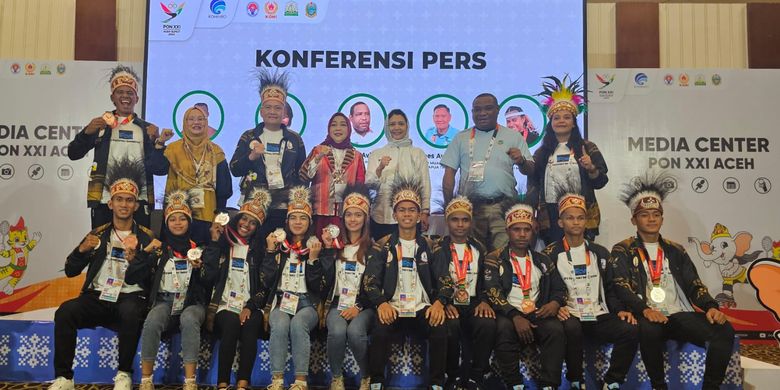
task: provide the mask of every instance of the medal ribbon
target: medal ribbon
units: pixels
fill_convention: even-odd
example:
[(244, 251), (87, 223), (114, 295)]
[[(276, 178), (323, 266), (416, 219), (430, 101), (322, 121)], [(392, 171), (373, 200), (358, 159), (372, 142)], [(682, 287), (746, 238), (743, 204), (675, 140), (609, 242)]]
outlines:
[(647, 262), (649, 271), (651, 278), (652, 283), (654, 287), (659, 287), (662, 274), (663, 270), (663, 265), (664, 253), (659, 243), (656, 259), (654, 262), (649, 261), (645, 255), (645, 250), (644, 248), (638, 251), (643, 262)]
[(524, 258), (525, 260), (525, 274), (522, 273), (520, 268), (519, 261), (520, 257), (513, 254), (511, 256), (512, 260), (510, 261), (513, 267), (514, 271), (518, 278), (520, 284), (524, 299), (530, 299), (531, 279), (531, 263), (530, 258), (527, 254)]
[[(570, 251), (570, 247), (565, 237), (563, 239), (563, 246), (568, 260), (571, 264), (573, 262)], [(586, 258), (586, 266), (590, 266), (591, 261), (590, 256), (590, 251), (589, 251), (586, 246), (585, 250)]]
[(228, 225), (225, 225), (225, 229), (224, 233), (228, 239), (229, 242), (234, 245), (236, 244), (247, 245), (247, 240), (239, 235), (235, 230)]
[(473, 259), (473, 257), (470, 245), (467, 243), (465, 246), (464, 256), (463, 260), (459, 262), (454, 243), (450, 245), (451, 249), (452, 258), (455, 268), (456, 275), (458, 279), (457, 282), (460, 288), (466, 288), (466, 283), (467, 271), (469, 266)]
[[(188, 257), (179, 252), (174, 250), (169, 246), (170, 249), (174, 255), (177, 259), (188, 259)], [(196, 248), (196, 245), (194, 241), (190, 240), (190, 249), (192, 249)]]
[(300, 256), (305, 255), (309, 253), (309, 248), (303, 248), (303, 247), (300, 241), (293, 245), (291, 245), (287, 239), (286, 241), (286, 238), (282, 244), (282, 251), (285, 253), (289, 253), (291, 250)]

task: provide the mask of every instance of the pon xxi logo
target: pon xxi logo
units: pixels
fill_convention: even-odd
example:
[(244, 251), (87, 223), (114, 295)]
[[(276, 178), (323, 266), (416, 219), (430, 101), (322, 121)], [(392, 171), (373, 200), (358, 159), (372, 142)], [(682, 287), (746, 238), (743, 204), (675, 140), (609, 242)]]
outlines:
[(180, 15), (183, 10), (185, 3), (183, 2), (180, 4), (174, 3), (172, 2), (167, 4), (167, 5), (161, 2), (160, 5), (163, 12), (170, 17), (162, 21), (164, 24), (169, 22), (173, 19)]

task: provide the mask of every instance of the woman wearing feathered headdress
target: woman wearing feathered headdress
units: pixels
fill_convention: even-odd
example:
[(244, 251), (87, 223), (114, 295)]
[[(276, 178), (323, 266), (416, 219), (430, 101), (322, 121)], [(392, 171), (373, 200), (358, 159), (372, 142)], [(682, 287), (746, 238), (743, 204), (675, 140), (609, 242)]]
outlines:
[(425, 153), (422, 149), (413, 146), (409, 134), (409, 123), (406, 115), (401, 109), (394, 109), (389, 112), (386, 122), (385, 135), (387, 139), (387, 145), (370, 152), (366, 179), (366, 183), (377, 193), (374, 205), (371, 211), (372, 227), (372, 234), (375, 240), (397, 231), (397, 222), (393, 216), (393, 210), (390, 193), (391, 184), (397, 179), (402, 178), (416, 177), (420, 178), (422, 187), (420, 223), (423, 231), (428, 230), (428, 219), (430, 212), (430, 195), (431, 191), (428, 161)]
[[(163, 164), (169, 167), (166, 185), (166, 194), (179, 190), (188, 191), (191, 197), (192, 217), (191, 235), (193, 240), (200, 245), (209, 243), (209, 229), (214, 218), (216, 210), (225, 208), (227, 200), (232, 194), (232, 182), (230, 173), (224, 153), (221, 147), (211, 141), (208, 136), (208, 115), (200, 108), (196, 106), (188, 109), (183, 116), (182, 138), (165, 147)], [(160, 140), (169, 138), (164, 132)]]
[(166, 234), (159, 251), (147, 259), (148, 266), (151, 271), (152, 276), (149, 298), (151, 308), (144, 322), (141, 337), (141, 362), (142, 376), (139, 390), (154, 390), (152, 375), (162, 333), (168, 328), (172, 320), (177, 322), (181, 331), (183, 364), (185, 372), (183, 390), (197, 390), (196, 371), (200, 345), (201, 327), (205, 317), (205, 307), (208, 301), (207, 285), (201, 280), (201, 250), (191, 238), (192, 207), (190, 195), (183, 191), (173, 191), (166, 196), (166, 207), (164, 211), (164, 227)]
[(237, 374), (236, 375), (237, 389), (248, 389), (251, 372), (257, 353), (257, 339), (262, 336), (263, 326), (263, 309), (270, 291), (263, 274), (265, 254), (264, 242), (260, 236), (261, 226), (265, 221), (271, 198), (267, 190), (255, 189), (244, 201), (237, 214), (224, 225), (216, 222), (211, 227), (211, 240), (203, 254), (205, 282), (215, 285), (208, 309), (206, 321), (207, 328), (214, 331), (215, 336), (221, 339), (218, 361), (217, 385), (220, 390), (229, 387), (231, 369), (239, 340), (241, 344)]
[(558, 225), (558, 209), (555, 191), (555, 183), (574, 181), (586, 198), (588, 221), (586, 237), (591, 240), (597, 235), (600, 222), (600, 213), (594, 190), (603, 188), (608, 180), (606, 163), (597, 146), (589, 140), (583, 140), (575, 117), (585, 110), (584, 92), (577, 79), (572, 81), (567, 75), (561, 80), (552, 76), (545, 77), (551, 81), (543, 83), (544, 90), (539, 95), (545, 97), (543, 108), (549, 120), (545, 127), (542, 145), (534, 154), (535, 170), (531, 176), (533, 185), (538, 189), (538, 219), (541, 229), (541, 236), (547, 244), (563, 238), (563, 231)]
[(323, 228), (331, 224), (336, 226), (343, 227), (340, 216), (344, 203), (345, 189), (347, 185), (362, 184), (365, 180), (365, 167), (362, 154), (353, 147), (350, 140), (352, 130), (349, 119), (343, 113), (334, 113), (328, 123), (327, 135), (324, 141), (313, 149), (302, 166), (300, 172), (301, 179), (306, 183), (311, 182), (311, 189), (313, 197), (313, 222), (314, 232), (318, 237), (322, 237)]

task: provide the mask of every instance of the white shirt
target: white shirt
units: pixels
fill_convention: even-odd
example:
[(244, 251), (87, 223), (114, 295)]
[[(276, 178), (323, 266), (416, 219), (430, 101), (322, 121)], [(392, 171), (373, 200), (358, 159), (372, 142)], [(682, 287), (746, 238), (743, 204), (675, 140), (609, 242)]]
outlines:
[[(666, 315), (674, 314), (683, 311), (679, 298), (677, 287), (673, 276), (670, 271), (668, 258), (664, 255), (663, 265), (660, 286), (665, 293), (665, 301), (659, 304), (652, 301), (650, 292), (653, 287), (652, 280), (647, 262), (641, 262), (647, 277), (646, 287), (646, 293), (647, 301), (651, 307), (662, 312)], [(659, 244), (657, 243), (644, 243), (645, 248), (649, 257), (647, 261), (656, 261)]]
[[(466, 279), (467, 290), (470, 297), (476, 297), (476, 290), (477, 278), (479, 270), (478, 257), (479, 259), (479, 251), (472, 245), (470, 245), (472, 256), (472, 260), (467, 268)], [(453, 260), (450, 258), (449, 267), (449, 272), (452, 279), (455, 283), (456, 291), (459, 280), (456, 270), (456, 266)], [(458, 257), (458, 262), (464, 260), (466, 245), (465, 243), (459, 244), (455, 243), (454, 245), (457, 257)]]
[[(400, 148), (387, 145), (379, 149), (375, 150), (369, 155), (365, 183), (372, 189), (377, 190), (377, 196), (371, 208), (371, 218), (378, 223), (385, 224), (396, 224), (391, 203), (390, 187), (396, 176), (407, 177), (419, 177), (422, 181), (422, 209), (430, 209), (430, 201), (431, 189), (429, 169), (427, 155), (418, 147), (404, 147)], [(376, 171), (383, 156), (389, 156), (391, 159), (388, 165), (381, 171), (381, 176), (377, 176)]]
[(572, 180), (576, 188), (581, 188), (578, 163), (574, 154), (567, 146), (566, 143), (559, 143), (555, 151), (549, 156), (546, 169), (544, 182), (545, 190), (545, 203), (557, 203), (556, 194), (557, 192), (555, 187), (556, 183), (567, 183)]
[(298, 294), (303, 294), (307, 293), (305, 277), (306, 261), (299, 261), (299, 257), (298, 254), (291, 250), (282, 270), (281, 279), (277, 291), (290, 292)]
[[(191, 265), (187, 259), (179, 259), (174, 256), (167, 260), (163, 268), (163, 272), (159, 288), (160, 292), (174, 293), (179, 292), (186, 292), (191, 275), (192, 269)], [(176, 288), (176, 279), (180, 288)], [(179, 266), (178, 270), (176, 269), (177, 261)]]
[(347, 261), (345, 261), (340, 258), (336, 260), (336, 275), (333, 296), (339, 296), (341, 288), (344, 287), (356, 292), (360, 290), (360, 282), (366, 266), (356, 261), (356, 255), (359, 245), (346, 245), (343, 250), (343, 254)]
[[(539, 294), (539, 283), (542, 273), (533, 263), (531, 253), (529, 252), (527, 258), (512, 258), (511, 253), (510, 254), (510, 263), (514, 263), (519, 266), (521, 273), (526, 273), (526, 263), (531, 262), (531, 287), (529, 293), (530, 299), (536, 302)], [(506, 270), (512, 274), (512, 288), (507, 298), (508, 302), (517, 309), (522, 311), (522, 302), (524, 298), (521, 284), (520, 283), (520, 276), (516, 275), (514, 270), (514, 266), (510, 264), (511, 270)]]
[[(570, 263), (565, 252), (559, 253), (557, 261), (558, 271), (564, 282), (568, 290), (567, 299), (567, 306), (571, 315), (581, 319), (580, 305), (576, 298), (589, 299), (592, 304), (591, 308), (593, 316), (599, 316), (608, 312), (605, 302), (604, 295), (603, 286), (600, 280), (600, 276), (598, 265), (601, 259), (598, 259), (594, 252), (590, 251), (590, 264), (586, 266), (586, 247), (584, 242), (579, 246), (570, 248), (570, 252), (572, 259)], [(575, 275), (575, 266), (585, 266), (585, 274)]]
[[(265, 128), (259, 138), (264, 145), (265, 149), (264, 155), (263, 153), (267, 174), (270, 169), (279, 169), (283, 152), (281, 143), (283, 136), (283, 132), (281, 129), (274, 131)], [(269, 151), (269, 150), (274, 150), (275, 148), (279, 151)]]
[[(144, 133), (142, 129), (131, 121), (125, 124), (118, 126), (111, 130), (111, 139), (109, 147), (108, 165), (127, 157), (131, 160), (138, 160), (143, 161), (144, 157)], [(104, 186), (101, 202), (106, 204), (111, 198), (110, 190), (109, 186)], [(136, 183), (143, 188), (137, 199), (143, 200), (147, 199), (146, 187), (145, 182), (146, 177), (144, 173), (143, 177), (144, 183)], [(127, 117), (117, 117), (117, 123), (122, 123)]]
[[(130, 230), (125, 231), (117, 230), (110, 233), (110, 241), (107, 246), (107, 250), (106, 257), (101, 266), (100, 270), (93, 280), (92, 284), (92, 288), (97, 291), (102, 291), (106, 286), (105, 282), (109, 277), (114, 278), (120, 278), (124, 279), (126, 270), (129, 264), (124, 258), (124, 246), (117, 236), (117, 234), (123, 239), (132, 233)], [(134, 284), (130, 285), (124, 282), (119, 293), (130, 293), (144, 290), (139, 286)], [(119, 249), (117, 254), (121, 253), (121, 257), (115, 257), (111, 255), (114, 248)]]
[(411, 267), (404, 267), (404, 261), (401, 261), (398, 268), (399, 272), (399, 276), (395, 292), (390, 304), (395, 308), (400, 310), (400, 294), (402, 293), (414, 295), (415, 302), (417, 302), (415, 310), (418, 311), (422, 309), (430, 303), (429, 298), (425, 292), (418, 274), (416, 262), (414, 259), (417, 247), (415, 240), (409, 240), (399, 239), (401, 246), (401, 252), (403, 258), (411, 259), (410, 263)]
[(222, 295), (220, 303), (218, 307), (218, 312), (227, 309), (227, 303), (230, 298), (231, 291), (240, 294), (243, 301), (242, 306), (248, 301), (250, 293), (249, 266), (246, 257), (248, 250), (248, 246), (237, 244), (232, 247), (231, 252), (231, 256), (224, 261), (230, 262), (228, 265), (228, 275)]

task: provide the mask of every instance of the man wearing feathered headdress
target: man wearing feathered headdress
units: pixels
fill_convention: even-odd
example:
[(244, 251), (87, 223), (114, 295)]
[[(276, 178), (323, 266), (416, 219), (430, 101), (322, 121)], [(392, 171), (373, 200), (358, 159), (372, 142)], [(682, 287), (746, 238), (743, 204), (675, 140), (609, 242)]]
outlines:
[(288, 86), (288, 73), (279, 71), (272, 72), (262, 67), (257, 73), (260, 85), (259, 92), (261, 101), (260, 114), (264, 120), (252, 129), (245, 131), (241, 136), (230, 162), (230, 170), (234, 177), (241, 177), (240, 190), (243, 196), (249, 194), (255, 186), (269, 189), (273, 198), (263, 229), (263, 234), (285, 225), (288, 193), (291, 187), (303, 184), (299, 176), (300, 169), (306, 157), (305, 147), (299, 134), (287, 128), (282, 122), (284, 117)]
[(391, 197), (394, 218), (398, 223), (398, 231), (376, 242), (369, 254), (363, 278), (363, 288), (370, 302), (376, 307), (378, 320), (372, 334), (369, 357), (369, 369), (371, 380), (371, 389), (382, 389), (385, 384), (385, 369), (389, 358), (391, 338), (395, 335), (412, 333), (428, 339), (429, 349), (428, 353), (432, 387), (441, 389), (445, 382), (447, 329), (444, 325), (445, 317), (444, 308), (451, 298), (453, 283), (449, 275), (446, 263), (435, 261), (433, 255), (435, 247), (432, 241), (418, 234), (416, 226), (419, 220), (422, 207), (422, 184), (418, 178), (399, 178), (391, 185)]
[(133, 111), (138, 100), (139, 79), (133, 69), (127, 66), (119, 65), (110, 72), (111, 100), (115, 107), (113, 111), (108, 111), (93, 119), (75, 137), (68, 145), (68, 157), (74, 161), (83, 158), (90, 150), (95, 149), (91, 168), (87, 194), (87, 204), (91, 211), (91, 221), (93, 229), (112, 221), (112, 213), (107, 204), (111, 197), (109, 189), (104, 185), (106, 174), (111, 164), (124, 158), (143, 161), (143, 174), (139, 181), (142, 191), (138, 196), (139, 206), (134, 218), (137, 223), (143, 226), (150, 226), (150, 213), (154, 206), (153, 175), (166, 175), (165, 167), (155, 163), (154, 155), (162, 159), (162, 148), (154, 147), (159, 135), (158, 127), (143, 120)]
[(669, 178), (663, 174), (653, 175), (647, 174), (643, 177), (637, 177), (624, 186), (620, 199), (628, 206), (631, 213), (631, 223), (637, 227), (637, 234), (620, 242), (613, 247), (611, 265), (614, 276), (613, 282), (615, 293), (625, 307), (634, 314), (640, 328), (640, 351), (653, 389), (666, 389), (663, 353), (666, 339), (690, 342), (707, 349), (702, 389), (718, 389), (723, 380), (731, 355), (735, 331), (699, 277), (695, 266), (682, 246), (661, 236), (660, 230), (664, 220), (664, 210), (663, 203), (669, 192), (666, 182)]
[(518, 166), (521, 173), (527, 175), (533, 172), (533, 159), (526, 142), (521, 134), (498, 124), (499, 105), (495, 96), (488, 93), (482, 93), (475, 98), (472, 104), (472, 110), (475, 126), (458, 133), (449, 145), (441, 160), (445, 172), (442, 181), (442, 186), (445, 202), (449, 202), (453, 197), (456, 173), (460, 170), (459, 193), (467, 196), (474, 201), (474, 235), (491, 250), (504, 246), (507, 242), (506, 230), (503, 223), (502, 201), (517, 198), (517, 183), (514, 173), (514, 165)]
[(566, 364), (568, 368), (566, 375), (572, 389), (585, 389), (585, 382), (583, 366), (584, 338), (612, 343), (614, 347), (610, 357), (609, 368), (604, 375), (603, 389), (619, 389), (625, 378), (636, 353), (638, 341), (638, 329), (635, 318), (617, 299), (610, 284), (608, 261), (610, 255), (607, 249), (593, 242), (586, 240), (585, 233), (587, 223), (586, 200), (576, 189), (560, 183), (556, 188), (559, 214), (558, 223), (564, 234), (563, 238), (552, 243), (543, 251), (555, 264), (567, 290), (567, 297), (564, 305), (558, 309), (557, 316), (563, 325), (566, 341)]
[(74, 390), (73, 373), (73, 361), (75, 354), (77, 330), (99, 326), (118, 328), (118, 372), (114, 379), (116, 390), (131, 390), (132, 384), (130, 375), (146, 307), (146, 292), (143, 288), (151, 275), (146, 265), (150, 253), (160, 249), (160, 242), (154, 239), (151, 230), (134, 222), (133, 215), (139, 207), (139, 194), (143, 192), (144, 170), (143, 161), (124, 158), (112, 163), (106, 173), (105, 187), (111, 192), (107, 207), (112, 211), (112, 220), (92, 230), (68, 256), (64, 268), (67, 277), (77, 277), (87, 268), (86, 278), (79, 297), (63, 302), (54, 315), (54, 358), (55, 380), (48, 390)]
[[(465, 196), (456, 196), (446, 206), (444, 212), (449, 234), (438, 241), (433, 253), (434, 263), (445, 264), (455, 285), (446, 287), (445, 294), (450, 297), (445, 308), (447, 318), (446, 323), (448, 330), (447, 363), (447, 388), (459, 387), (469, 389), (484, 388), (484, 376), (488, 369), (495, 337), (495, 313), (489, 303), (484, 282), (484, 262), (486, 251), (482, 243), (470, 235), (473, 215), (473, 205)], [(472, 355), (464, 354), (461, 364), (461, 345), (469, 344)], [(465, 372), (466, 366), (471, 369)]]

